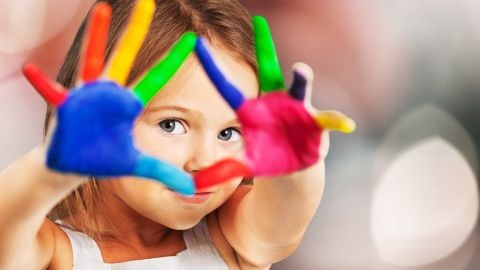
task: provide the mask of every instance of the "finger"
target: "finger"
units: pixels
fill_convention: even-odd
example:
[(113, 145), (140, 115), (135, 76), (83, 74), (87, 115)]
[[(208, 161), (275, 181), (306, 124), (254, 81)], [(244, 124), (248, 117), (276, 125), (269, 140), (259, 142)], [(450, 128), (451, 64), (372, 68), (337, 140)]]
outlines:
[(191, 176), (183, 171), (172, 165), (149, 156), (141, 155), (134, 172), (134, 175), (137, 176), (155, 180), (162, 183), (167, 187), (179, 193), (186, 195), (191, 195), (195, 193), (195, 186)]
[(336, 111), (322, 111), (317, 113), (313, 116), (318, 126), (322, 128), (345, 133), (352, 133), (356, 129), (356, 125), (354, 121), (348, 117), (341, 113)]
[(208, 76), (219, 92), (231, 107), (235, 110), (243, 104), (244, 100), (243, 94), (225, 77), (218, 67), (213, 58), (205, 42), (202, 38), (198, 38), (195, 49), (200, 62), (206, 72)]
[(162, 89), (179, 69), (191, 52), (194, 50), (197, 38), (197, 35), (191, 32), (186, 32), (181, 38), (172, 48), (165, 58), (164, 58), (153, 67), (140, 81), (140, 82), (133, 87), (133, 92), (140, 100), (144, 106), (148, 104), (153, 97)]
[(233, 178), (242, 176), (243, 177), (251, 176), (252, 174), (251, 170), (247, 166), (240, 162), (236, 160), (232, 159), (226, 159), (219, 162), (208, 168), (201, 171), (194, 175), (194, 179), (196, 187), (199, 190), (223, 183)]
[(94, 80), (99, 77), (103, 69), (106, 43), (108, 33), (111, 19), (111, 8), (106, 2), (100, 2), (94, 6), (91, 15), (84, 49), (83, 64), (81, 70), (81, 80), (84, 82), (89, 82)]
[(23, 68), (23, 72), (25, 76), (41, 96), (50, 104), (56, 107), (60, 106), (66, 99), (68, 94), (64, 88), (60, 86), (56, 83), (48, 78), (37, 67), (32, 64), (26, 64)]
[(313, 86), (313, 72), (311, 68), (307, 65), (302, 63), (295, 63), (293, 69), (294, 79), (289, 92), (292, 97), (300, 101), (304, 101), (306, 104), (310, 104)]
[(155, 4), (154, 0), (138, 0), (133, 12), (132, 17), (120, 41), (119, 42), (110, 62), (107, 70), (106, 77), (111, 80), (116, 82), (120, 85), (124, 86), (127, 79), (133, 63), (147, 33), (155, 10)]
[(260, 16), (253, 16), (253, 22), (255, 41), (256, 52), (258, 65), (258, 70), (260, 85), (261, 92), (269, 92), (274, 90), (285, 89), (285, 84), (281, 69), (268, 23), (264, 17)]

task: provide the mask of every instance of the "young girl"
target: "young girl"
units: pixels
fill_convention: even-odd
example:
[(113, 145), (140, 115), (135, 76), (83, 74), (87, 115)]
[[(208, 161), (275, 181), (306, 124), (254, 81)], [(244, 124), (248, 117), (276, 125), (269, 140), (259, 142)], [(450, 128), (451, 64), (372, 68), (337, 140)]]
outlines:
[[(47, 136), (45, 142), (8, 166), (0, 175), (0, 269), (102, 269), (267, 269), (293, 252), (298, 245), (321, 199), (324, 185), (324, 160), (328, 147), (328, 136), (323, 131), (319, 150), (320, 134), (313, 134), (320, 156), (309, 167), (279, 176), (257, 177), (253, 184), (238, 177), (219, 185), (197, 190), (193, 196), (185, 196), (175, 192), (176, 180), (163, 184), (138, 177), (156, 178), (150, 174), (133, 173), (101, 180), (84, 176), (95, 174), (59, 172), (46, 167), (46, 159), (52, 151), (51, 141), (59, 140), (59, 126), (65, 121), (53, 117), (53, 110), (49, 107), (45, 127)], [(219, 161), (228, 158), (241, 159), (244, 154), (241, 125), (235, 113), (218, 94), (215, 86), (219, 87), (202, 56), (200, 60), (192, 53), (164, 89), (155, 96), (136, 120), (132, 132), (136, 147), (146, 155), (160, 159), (174, 165), (190, 175), (207, 170)], [(149, 30), (124, 85), (131, 85), (187, 31), (192, 31), (208, 40), (213, 55), (226, 77), (248, 98), (253, 99), (258, 96), (255, 53), (250, 16), (236, 0), (207, 0), (199, 1), (179, 0), (159, 1)], [(78, 80), (82, 41), (86, 27), (84, 21), (57, 79), (67, 89), (83, 83)], [(107, 46), (107, 58), (112, 52), (127, 23), (135, 3), (129, 0), (108, 1), (112, 8), (112, 20)], [(296, 65), (297, 83), (307, 89), (311, 81), (311, 71), (304, 65)], [(89, 127), (88, 121), (68, 135), (73, 137)], [(113, 151), (110, 159), (120, 162), (129, 158)], [(73, 159), (82, 155), (81, 148), (67, 153)], [(91, 167), (97, 166), (103, 158), (99, 155), (91, 159)], [(114, 112), (123, 110), (112, 105)], [(73, 141), (81, 146), (85, 142)], [(99, 172), (96, 176), (106, 175)]]

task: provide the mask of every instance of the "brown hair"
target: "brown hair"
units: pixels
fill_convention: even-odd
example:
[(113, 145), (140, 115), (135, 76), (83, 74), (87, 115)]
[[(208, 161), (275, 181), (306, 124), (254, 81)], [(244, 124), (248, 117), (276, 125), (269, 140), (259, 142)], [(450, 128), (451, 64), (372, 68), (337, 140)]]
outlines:
[[(133, 81), (159, 59), (181, 35), (187, 31), (192, 31), (208, 39), (215, 46), (225, 47), (235, 58), (248, 64), (252, 69), (256, 71), (256, 61), (250, 15), (242, 5), (235, 0), (156, 0), (156, 10), (149, 32), (135, 61), (128, 79), (127, 85)], [(49, 218), (53, 220), (66, 218), (75, 214), (79, 223), (74, 227), (96, 238), (112, 232), (110, 224), (99, 224), (97, 217), (102, 214), (99, 206), (102, 202), (102, 192), (97, 181), (92, 178), (59, 203), (49, 214)], [(57, 77), (57, 81), (67, 88), (72, 88), (75, 83), (80, 56), (80, 50), (88, 17), (82, 23)], [(108, 40), (105, 60), (109, 56), (126, 23), (135, 2), (131, 0), (107, 0), (112, 8), (112, 20)], [(50, 106), (47, 111), (44, 129), (46, 134), (53, 110)]]

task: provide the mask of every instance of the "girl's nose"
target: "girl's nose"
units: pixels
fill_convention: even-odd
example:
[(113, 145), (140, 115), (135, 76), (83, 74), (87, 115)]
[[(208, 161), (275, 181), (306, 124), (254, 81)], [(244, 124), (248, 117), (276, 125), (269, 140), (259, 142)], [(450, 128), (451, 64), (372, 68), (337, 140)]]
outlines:
[(189, 173), (195, 173), (212, 165), (218, 160), (216, 147), (215, 143), (208, 140), (198, 140), (192, 147), (190, 154), (185, 162), (184, 166), (184, 170)]

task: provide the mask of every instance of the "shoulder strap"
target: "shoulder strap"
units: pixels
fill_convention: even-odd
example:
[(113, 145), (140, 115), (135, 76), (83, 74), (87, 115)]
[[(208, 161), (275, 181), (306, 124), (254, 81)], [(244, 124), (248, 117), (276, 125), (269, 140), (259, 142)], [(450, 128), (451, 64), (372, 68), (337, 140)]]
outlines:
[(224, 270), (228, 268), (225, 262), (216, 249), (210, 235), (206, 219), (202, 219), (196, 226), (191, 229), (184, 231), (183, 236), (187, 249), (179, 254), (178, 254), (182, 259), (181, 261), (182, 269), (215, 270)]
[(94, 239), (83, 233), (74, 230), (69, 228), (62, 224), (59, 224), (61, 229), (63, 229), (67, 235), (70, 241), (72, 247), (73, 257), (73, 269), (88, 269), (88, 266), (93, 266), (97, 267), (103, 263), (103, 259), (99, 248), (97, 244)]
[(213, 245), (208, 229), (208, 225), (206, 219), (202, 219), (196, 226), (188, 230), (184, 231), (183, 237), (188, 250), (189, 249), (204, 244)]

